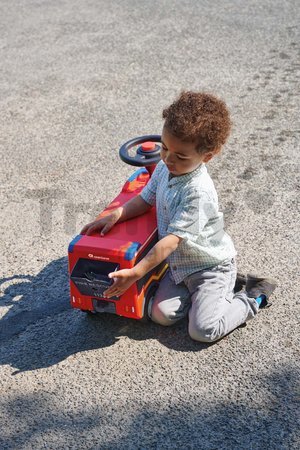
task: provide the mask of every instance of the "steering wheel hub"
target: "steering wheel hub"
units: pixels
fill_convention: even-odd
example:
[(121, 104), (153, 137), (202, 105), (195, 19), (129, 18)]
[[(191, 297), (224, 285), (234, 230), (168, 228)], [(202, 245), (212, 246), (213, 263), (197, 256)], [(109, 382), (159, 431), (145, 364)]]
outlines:
[[(119, 154), (121, 159), (126, 163), (133, 166), (144, 167), (152, 166), (157, 164), (160, 160), (160, 153), (161, 149), (160, 145), (155, 144), (161, 141), (161, 135), (147, 135), (132, 139), (128, 141), (120, 147)], [(136, 151), (136, 155), (132, 156), (129, 155), (129, 149), (138, 146)]]

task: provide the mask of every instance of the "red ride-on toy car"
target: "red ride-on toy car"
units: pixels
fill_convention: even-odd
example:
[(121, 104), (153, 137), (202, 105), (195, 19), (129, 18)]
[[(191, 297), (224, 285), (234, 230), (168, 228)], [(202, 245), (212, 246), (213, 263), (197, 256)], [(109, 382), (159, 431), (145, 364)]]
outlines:
[[(130, 318), (139, 319), (147, 318), (148, 305), (168, 267), (166, 262), (162, 263), (133, 285), (121, 297), (104, 298), (103, 293), (114, 281), (107, 276), (111, 272), (127, 268), (131, 268), (141, 260), (157, 242), (158, 237), (155, 207), (152, 207), (146, 214), (115, 225), (104, 237), (97, 233), (88, 236), (84, 235), (77, 235), (69, 245), (68, 255), (69, 261), (71, 304), (73, 308), (78, 308), (84, 311), (112, 313)], [(160, 146), (156, 143), (161, 141), (161, 135), (149, 135), (130, 140), (121, 147), (119, 152), (122, 160), (131, 165), (140, 167), (125, 183), (119, 195), (98, 215), (97, 219), (106, 215), (112, 210), (125, 203), (133, 197), (140, 193), (149, 180), (160, 158)], [(130, 156), (128, 150), (137, 146), (136, 156)]]

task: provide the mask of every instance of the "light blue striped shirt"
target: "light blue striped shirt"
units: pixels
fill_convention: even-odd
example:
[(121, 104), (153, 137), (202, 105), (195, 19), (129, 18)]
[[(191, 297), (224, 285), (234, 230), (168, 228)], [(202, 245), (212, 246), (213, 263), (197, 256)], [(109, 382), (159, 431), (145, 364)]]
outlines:
[(151, 205), (156, 205), (159, 240), (169, 234), (173, 234), (183, 239), (174, 252), (170, 254), (167, 260), (170, 268), (171, 276), (177, 284), (184, 280), (188, 275), (206, 268), (215, 266), (234, 257), (237, 254), (230, 236), (224, 230), (223, 213), (219, 211), (218, 198), (213, 182), (204, 163), (192, 172), (184, 175), (171, 177), (167, 168), (163, 161), (160, 160), (150, 180), (141, 193), (142, 198)]

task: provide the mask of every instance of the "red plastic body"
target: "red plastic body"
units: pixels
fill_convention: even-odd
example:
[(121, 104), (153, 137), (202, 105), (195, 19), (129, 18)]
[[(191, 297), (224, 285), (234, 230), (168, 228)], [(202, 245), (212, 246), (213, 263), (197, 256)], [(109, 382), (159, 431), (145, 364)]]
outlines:
[[(101, 237), (99, 233), (90, 236), (82, 235), (77, 236), (69, 245), (69, 266), (71, 303), (72, 307), (87, 311), (110, 312), (123, 316), (136, 319), (142, 319), (146, 313), (145, 309), (150, 297), (154, 292), (167, 269), (165, 261), (128, 289), (120, 298), (108, 299), (102, 297), (103, 284), (108, 281), (99, 281), (99, 277), (106, 280), (106, 276), (110, 271), (131, 268), (148, 253), (157, 241), (157, 231), (156, 212), (154, 206), (147, 213), (114, 226), (105, 236)], [(140, 193), (149, 180), (150, 176), (147, 169), (143, 168), (138, 170), (127, 180), (118, 196), (99, 215), (97, 219), (106, 215), (112, 210), (122, 205), (135, 196)]]

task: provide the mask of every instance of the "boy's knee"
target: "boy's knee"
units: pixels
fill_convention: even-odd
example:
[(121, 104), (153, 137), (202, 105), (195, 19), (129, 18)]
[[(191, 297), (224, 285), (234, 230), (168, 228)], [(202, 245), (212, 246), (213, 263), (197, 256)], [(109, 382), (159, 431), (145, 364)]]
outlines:
[(214, 342), (218, 340), (223, 336), (221, 332), (220, 331), (220, 327), (218, 326), (207, 326), (204, 324), (193, 324), (189, 323), (189, 334), (192, 339), (196, 341), (209, 343)]
[(165, 307), (163, 303), (154, 304), (156, 303), (154, 303), (151, 310), (151, 320), (161, 325), (165, 326), (169, 326), (173, 325), (176, 321), (176, 317), (174, 312), (170, 311)]

